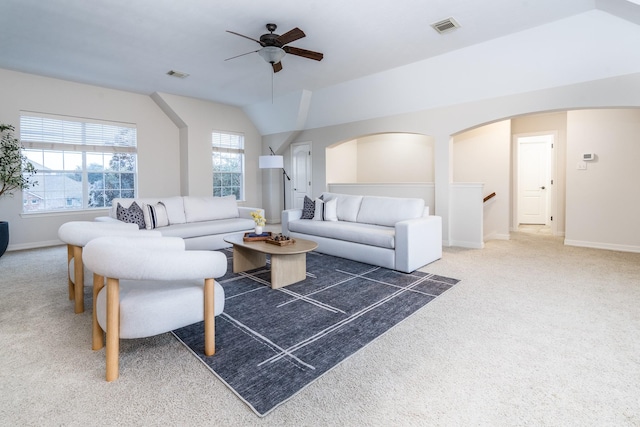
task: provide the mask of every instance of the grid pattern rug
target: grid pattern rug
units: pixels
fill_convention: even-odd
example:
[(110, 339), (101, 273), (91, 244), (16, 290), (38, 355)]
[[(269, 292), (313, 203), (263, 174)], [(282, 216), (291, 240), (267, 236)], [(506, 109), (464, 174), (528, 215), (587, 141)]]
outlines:
[(216, 355), (209, 357), (204, 355), (204, 327), (202, 322), (172, 332), (183, 343), (219, 378), (259, 416), (264, 416), (325, 373), (456, 284), (459, 280), (418, 272), (408, 274), (314, 252), (307, 253), (307, 277), (304, 281), (273, 291), (269, 285), (270, 273), (268, 263), (266, 268), (237, 274), (232, 273), (232, 252), (225, 249), (229, 265), (227, 275), (217, 281), (225, 288), (226, 300), (224, 313), (216, 317)]

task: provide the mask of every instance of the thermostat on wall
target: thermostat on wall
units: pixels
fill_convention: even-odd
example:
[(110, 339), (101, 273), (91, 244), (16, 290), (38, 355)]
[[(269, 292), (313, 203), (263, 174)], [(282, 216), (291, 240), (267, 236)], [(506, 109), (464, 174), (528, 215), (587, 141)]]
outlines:
[(590, 161), (595, 160), (595, 154), (593, 153), (583, 153), (582, 156), (582, 160), (585, 161)]

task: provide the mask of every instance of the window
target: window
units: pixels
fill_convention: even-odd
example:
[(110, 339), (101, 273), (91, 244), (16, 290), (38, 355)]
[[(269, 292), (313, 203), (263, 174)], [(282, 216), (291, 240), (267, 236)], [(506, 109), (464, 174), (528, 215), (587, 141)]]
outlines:
[(31, 202), (24, 205), (23, 210), (27, 212), (67, 211), (74, 210), (110, 207), (113, 199), (118, 197), (131, 198), (136, 196), (137, 144), (136, 129), (134, 125), (68, 117), (60, 117), (23, 112), (20, 119), (20, 138), (24, 146), (23, 153), (34, 165), (38, 171), (35, 177), (37, 184), (26, 191), (25, 199)]
[(212, 137), (213, 180), (213, 196), (220, 196), (235, 195), (237, 200), (244, 200), (244, 135), (236, 133), (229, 133), (213, 132)]

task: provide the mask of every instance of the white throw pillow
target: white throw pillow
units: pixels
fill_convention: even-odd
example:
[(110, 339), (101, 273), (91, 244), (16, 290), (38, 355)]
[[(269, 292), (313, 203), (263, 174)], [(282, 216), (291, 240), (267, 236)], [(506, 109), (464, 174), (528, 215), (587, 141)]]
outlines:
[(314, 201), (315, 204), (314, 209), (314, 215), (312, 219), (315, 221), (321, 221), (323, 220), (324, 210), (324, 202), (322, 199), (316, 198)]
[(164, 227), (169, 225), (167, 210), (165, 206), (161, 201), (156, 204), (145, 204), (143, 211), (146, 228), (150, 230), (160, 227)]
[(337, 204), (338, 200), (336, 199), (332, 199), (330, 200), (325, 202), (324, 205), (324, 220), (327, 221), (338, 221), (337, 214)]
[(337, 221), (337, 199), (333, 199), (325, 201), (319, 198), (315, 200), (315, 210), (313, 220), (320, 221)]

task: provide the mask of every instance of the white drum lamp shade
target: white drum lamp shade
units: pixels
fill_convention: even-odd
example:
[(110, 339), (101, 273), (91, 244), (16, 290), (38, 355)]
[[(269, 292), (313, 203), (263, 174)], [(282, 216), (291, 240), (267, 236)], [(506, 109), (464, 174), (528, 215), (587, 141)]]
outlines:
[(259, 156), (259, 168), (263, 169), (284, 168), (284, 163), (283, 156), (275, 155), (269, 155), (265, 156)]

